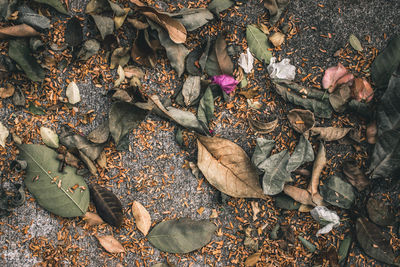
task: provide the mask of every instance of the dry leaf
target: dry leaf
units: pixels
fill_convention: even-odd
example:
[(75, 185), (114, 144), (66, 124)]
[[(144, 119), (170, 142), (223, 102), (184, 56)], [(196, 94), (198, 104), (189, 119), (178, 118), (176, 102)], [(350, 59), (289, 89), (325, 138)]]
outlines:
[(133, 77), (137, 77), (138, 79), (142, 79), (145, 75), (145, 73), (140, 68), (133, 66), (129, 65), (129, 66), (124, 67), (125, 76), (126, 78), (131, 79)]
[(356, 187), (358, 191), (361, 191), (365, 189), (370, 183), (369, 179), (365, 176), (365, 175), (358, 167), (355, 161), (345, 161), (343, 164), (343, 172), (346, 176), (348, 181), (355, 187)]
[(269, 41), (275, 46), (273, 47), (278, 47), (283, 44), (284, 40), (285, 40), (285, 36), (284, 34), (279, 32), (276, 32), (274, 33), (269, 36)]
[(298, 210), (299, 212), (303, 212), (306, 213), (311, 211), (314, 207), (315, 206), (309, 205), (301, 204)]
[(351, 88), (352, 97), (356, 100), (360, 102), (364, 101), (368, 103), (369, 102), (371, 101), (374, 95), (374, 92), (371, 86), (365, 78), (356, 78)]
[(11, 37), (27, 37), (36, 36), (40, 34), (40, 33), (30, 26), (25, 24), (19, 24), (21, 25), (9, 26), (11, 27), (0, 28), (0, 39)]
[(321, 173), (327, 162), (326, 155), (326, 151), (324, 146), (322, 142), (321, 141), (318, 152), (315, 159), (313, 167), (311, 181), (308, 187), (308, 190), (311, 194), (313, 202), (318, 205), (322, 205), (323, 200), (319, 193), (318, 194), (319, 181)]
[(149, 24), (133, 18), (129, 18), (127, 19), (130, 24), (137, 29), (142, 30), (147, 28), (148, 26), (149, 28)]
[(258, 205), (258, 202), (252, 201), (251, 204), (252, 209), (253, 213), (253, 220), (254, 222), (257, 218), (257, 214), (261, 211)]
[(15, 87), (12, 85), (8, 83), (7, 83), (5, 87), (6, 88), (0, 88), (0, 98), (7, 98), (13, 96), (13, 95), (15, 91)]
[(270, 122), (263, 122), (257, 121), (252, 118), (252, 116), (249, 116), (248, 119), (249, 124), (251, 128), (259, 133), (264, 134), (272, 132), (277, 127), (278, 123), (278, 119), (276, 119)]
[(217, 59), (220, 69), (222, 72), (222, 74), (233, 75), (233, 67), (234, 69), (233, 63), (227, 52), (227, 45), (225, 40), (225, 36), (224, 34), (220, 34), (217, 39), (215, 45), (215, 50)]
[(96, 237), (100, 243), (103, 248), (108, 252), (111, 253), (118, 253), (125, 252), (125, 250), (121, 243), (112, 236), (111, 235), (101, 236), (96, 235)]
[(101, 218), (101, 217), (94, 213), (90, 212), (86, 212), (83, 218), (84, 221), (90, 226), (98, 225), (101, 224), (105, 223)]
[(198, 136), (197, 145), (198, 143), (198, 166), (208, 181), (220, 191), (226, 194), (234, 197), (251, 198), (266, 198), (259, 183), (259, 178), (257, 171), (247, 155), (239, 146), (232, 142), (222, 138), (214, 137)]
[(249, 256), (246, 260), (244, 264), (246, 265), (244, 266), (252, 267), (250, 266), (255, 266), (259, 260), (261, 256), (261, 252), (257, 252)]
[(312, 135), (319, 135), (318, 138), (323, 140), (326, 141), (335, 141), (344, 138), (349, 132), (352, 128), (347, 128), (329, 127), (314, 127), (311, 129)]
[(136, 201), (134, 201), (132, 205), (132, 213), (135, 219), (137, 228), (146, 236), (148, 233), (151, 226), (151, 218), (149, 213), (145, 208), (143, 205)]
[(377, 135), (377, 124), (375, 119), (374, 121), (370, 123), (367, 125), (366, 134), (367, 142), (370, 144), (374, 144), (376, 143)]
[(312, 200), (311, 194), (307, 190), (303, 189), (290, 185), (285, 184), (284, 189), (283, 188), (284, 193), (291, 197), (292, 198), (296, 201), (305, 205), (311, 205), (315, 206), (315, 204)]
[(315, 119), (314, 115), (311, 111), (307, 110), (299, 109), (294, 109), (290, 110), (287, 116), (289, 121), (290, 122), (293, 129), (300, 133), (304, 133), (306, 132), (313, 127), (315, 123)]

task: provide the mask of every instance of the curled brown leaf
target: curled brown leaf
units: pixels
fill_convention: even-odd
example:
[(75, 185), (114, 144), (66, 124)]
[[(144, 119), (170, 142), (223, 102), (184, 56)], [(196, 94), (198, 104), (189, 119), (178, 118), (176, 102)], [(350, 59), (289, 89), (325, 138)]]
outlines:
[(265, 122), (257, 121), (252, 118), (252, 116), (249, 116), (248, 119), (249, 124), (251, 128), (255, 131), (260, 132), (258, 133), (264, 134), (272, 132), (277, 127), (278, 123), (278, 119), (276, 119), (270, 122)]
[(15, 87), (11, 84), (7, 83), (5, 87), (6, 88), (0, 87), (0, 98), (7, 98), (13, 96), (13, 95), (15, 91)]
[(308, 191), (310, 192), (313, 199), (313, 202), (317, 204), (321, 202), (322, 201), (322, 197), (320, 197), (318, 190), (320, 177), (321, 173), (327, 162), (326, 155), (326, 151), (324, 146), (322, 142), (321, 141), (319, 148), (316, 158), (314, 162), (312, 173), (311, 181), (308, 187)]
[(343, 164), (343, 172), (346, 176), (348, 181), (359, 191), (361, 191), (365, 189), (370, 183), (369, 179), (365, 176), (364, 172), (361, 171), (358, 167), (355, 161), (351, 160), (352, 161), (345, 161)]
[(296, 201), (305, 205), (311, 205), (315, 206), (315, 204), (312, 200), (312, 196), (311, 196), (310, 192), (304, 189), (299, 188), (295, 186), (289, 185), (286, 184), (284, 187), (283, 192), (292, 198)]
[(215, 50), (219, 66), (223, 74), (227, 74), (232, 76), (234, 67), (232, 61), (227, 52), (227, 45), (225, 39), (225, 34), (220, 34), (217, 39), (215, 45)]
[(311, 111), (307, 110), (299, 109), (293, 109), (291, 110), (290, 110), (287, 116), (290, 123), (294, 130), (295, 130), (300, 133), (304, 133), (313, 127), (315, 123), (315, 119), (314, 115)]
[(351, 88), (352, 92), (352, 97), (356, 100), (360, 102), (362, 101), (369, 102), (373, 99), (374, 93), (374, 92), (371, 86), (368, 81), (364, 78), (356, 78)]
[(105, 223), (101, 218), (101, 217), (94, 213), (90, 212), (86, 212), (83, 218), (84, 221), (90, 226), (98, 225), (101, 224)]
[(135, 219), (137, 228), (146, 236), (151, 226), (151, 218), (149, 213), (145, 208), (143, 205), (136, 201), (135, 200), (132, 204), (132, 213)]
[(349, 132), (352, 128), (347, 128), (329, 127), (314, 127), (311, 129), (312, 135), (319, 135), (318, 137), (323, 140), (326, 141), (334, 141), (339, 140), (345, 137)]
[(28, 25), (24, 24), (19, 24), (21, 25), (9, 26), (11, 27), (0, 28), (0, 39), (2, 39), (12, 37), (30, 37), (39, 35), (40, 33), (38, 32), (32, 27)]

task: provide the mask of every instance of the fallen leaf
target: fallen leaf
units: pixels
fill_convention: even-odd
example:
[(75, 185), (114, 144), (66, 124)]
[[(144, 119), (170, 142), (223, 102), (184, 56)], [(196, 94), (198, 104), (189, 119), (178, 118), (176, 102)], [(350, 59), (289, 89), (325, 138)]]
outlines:
[(111, 18), (99, 15), (91, 14), (92, 17), (97, 27), (103, 40), (105, 40), (106, 36), (110, 35), (113, 33), (114, 29), (114, 22)]
[(80, 60), (85, 61), (89, 59), (91, 57), (97, 54), (100, 49), (100, 44), (97, 40), (93, 39), (92, 39), (85, 41), (82, 47), (78, 53), (77, 58)]
[(334, 92), (329, 95), (329, 101), (334, 110), (339, 113), (344, 112), (346, 108), (347, 104), (351, 97), (351, 91), (350, 87), (346, 84), (343, 84), (339, 86), (338, 87)]
[(222, 74), (226, 74), (232, 76), (233, 74), (233, 63), (227, 52), (227, 45), (225, 40), (225, 36), (224, 34), (220, 34), (217, 38), (214, 48), (216, 53), (218, 63), (221, 70)]
[(371, 122), (367, 125), (366, 134), (367, 142), (370, 144), (375, 144), (377, 140), (377, 124), (376, 120), (375, 120)]
[(203, 58), (205, 61), (205, 63), (204, 68), (207, 74), (212, 77), (213, 76), (221, 75), (223, 73), (222, 72), (219, 65), (215, 47), (215, 43), (214, 45), (210, 45), (209, 54)]
[(50, 6), (57, 10), (59, 12), (66, 15), (69, 15), (68, 11), (65, 8), (62, 4), (60, 0), (33, 0), (38, 3), (42, 3)]
[(323, 88), (328, 90), (329, 93), (332, 93), (335, 89), (338, 84), (338, 81), (348, 73), (347, 69), (340, 63), (339, 62), (337, 66), (330, 67), (326, 69), (322, 80), (322, 84)]
[(142, 69), (138, 68), (139, 67), (131, 66), (132, 65), (124, 67), (125, 77), (129, 79), (134, 78), (132, 77), (137, 77), (138, 79), (142, 79), (145, 75), (145, 74)]
[(29, 112), (35, 115), (45, 115), (46, 113), (41, 107), (37, 106), (32, 102), (29, 102), (28, 109)]
[(232, 6), (234, 3), (233, 1), (229, 0), (212, 0), (210, 4), (209, 4), (207, 8), (215, 14), (219, 15), (218, 14)]
[(293, 129), (302, 134), (306, 132), (310, 129), (314, 127), (315, 121), (314, 115), (311, 111), (307, 110), (297, 109), (294, 109), (290, 110), (287, 116), (290, 123)]
[(15, 86), (9, 83), (8, 82), (5, 86), (5, 88), (1, 87), (0, 88), (0, 98), (7, 98), (13, 96), (15, 91)]
[(291, 173), (297, 169), (302, 165), (307, 162), (313, 161), (314, 159), (314, 152), (311, 144), (307, 138), (306, 139), (304, 135), (301, 135), (298, 143), (295, 148), (294, 152), (291, 155), (286, 167), (286, 170)]
[(115, 29), (117, 30), (122, 26), (126, 19), (131, 9), (129, 8), (123, 8), (124, 13), (120, 15), (115, 15), (114, 20), (115, 25)]
[(246, 53), (242, 53), (239, 58), (238, 62), (239, 66), (243, 69), (244, 72), (248, 74), (252, 72), (254, 63), (254, 58), (252, 54), (251, 53), (249, 48), (247, 48)]
[(111, 191), (99, 185), (91, 183), (90, 190), (93, 203), (95, 204), (96, 210), (100, 217), (106, 222), (111, 225), (117, 227), (121, 227), (123, 220), (123, 212), (122, 205), (120, 201), (116, 195)]
[(50, 19), (42, 15), (38, 14), (27, 6), (26, 5), (22, 5), (18, 7), (18, 18), (17, 22), (20, 24), (26, 24), (33, 27), (34, 28), (41, 31), (44, 31), (50, 28)]
[(83, 33), (81, 23), (80, 25), (80, 20), (75, 16), (70, 19), (67, 22), (64, 36), (65, 42), (69, 45), (73, 47), (77, 46), (81, 44), (83, 40)]
[(360, 41), (359, 40), (354, 34), (350, 34), (349, 38), (349, 42), (353, 49), (355, 49), (355, 50), (360, 52), (363, 51), (363, 48)]
[(275, 129), (278, 125), (278, 119), (272, 120), (274, 121), (266, 122), (258, 121), (253, 119), (251, 115), (249, 115), (248, 118), (247, 117), (250, 126), (253, 130), (258, 132), (259, 133), (264, 134), (269, 133), (275, 130)]
[(17, 88), (14, 94), (13, 95), (12, 101), (15, 106), (25, 106), (25, 98), (24, 94), (20, 88)]
[(80, 92), (78, 87), (76, 83), (75, 82), (71, 82), (67, 87), (66, 91), (66, 95), (70, 104), (76, 104), (81, 101)]
[(258, 202), (253, 201), (249, 204), (251, 204), (253, 215), (253, 221), (257, 220), (257, 214), (262, 210), (259, 207)]
[(20, 24), (20, 25), (11, 26), (2, 28), (0, 28), (0, 39), (3, 39), (13, 37), (28, 37), (37, 36), (41, 34), (38, 32), (32, 27), (28, 25), (24, 24)]
[(321, 142), (319, 146), (318, 152), (315, 158), (315, 160), (313, 166), (311, 181), (308, 187), (308, 190), (311, 194), (312, 199), (315, 204), (318, 205), (322, 205), (322, 201), (323, 202), (318, 190), (320, 177), (321, 173), (327, 162), (326, 156), (326, 152), (324, 144)]
[(344, 181), (340, 178), (338, 176), (332, 175), (325, 182), (320, 188), (321, 195), (325, 201), (332, 205), (342, 208), (346, 209), (350, 209), (355, 199), (355, 194), (354, 194), (352, 186), (348, 183)]
[(318, 138), (323, 140), (326, 141), (334, 141), (339, 140), (343, 138), (349, 133), (352, 128), (348, 128), (328, 127), (312, 127), (311, 130), (312, 135), (318, 135)]
[(260, 166), (264, 171), (264, 175), (262, 179), (262, 185), (264, 194), (269, 195), (275, 195), (283, 191), (284, 186), (286, 182), (292, 181), (290, 174), (286, 169), (290, 156), (287, 150), (284, 150), (280, 152), (271, 156), (263, 162)]
[(264, 3), (264, 7), (268, 9), (270, 14), (269, 22), (272, 26), (273, 25), (278, 21), (281, 16), (282, 13), (290, 1), (288, 0), (264, 0), (263, 3)]
[(119, 66), (123, 67), (129, 62), (130, 56), (130, 47), (120, 47), (116, 49), (112, 52), (110, 63), (110, 68), (113, 69)]
[(101, 224), (105, 223), (104, 222), (101, 218), (101, 217), (94, 213), (90, 212), (86, 212), (83, 218), (83, 219), (89, 226), (93, 226)]
[(114, 84), (114, 88), (119, 86), (125, 79), (125, 73), (122, 67), (120, 66), (122, 65), (118, 65), (118, 67), (117, 72), (119, 76), (117, 80), (115, 80)]
[(342, 264), (346, 259), (352, 242), (352, 238), (350, 234), (349, 234), (344, 237), (344, 238), (340, 243), (338, 251), (338, 259), (340, 264)]
[(108, 140), (110, 132), (108, 120), (101, 124), (92, 131), (87, 135), (87, 139), (92, 142), (98, 144), (102, 144), (106, 142)]
[(317, 206), (311, 210), (310, 213), (314, 219), (324, 226), (324, 227), (318, 230), (317, 235), (329, 233), (333, 228), (339, 226), (340, 224), (340, 219), (336, 212), (334, 211), (329, 210), (327, 207), (323, 206)]
[(244, 265), (249, 267), (254, 266), (256, 266), (257, 262), (259, 261), (261, 256), (261, 252), (257, 252), (253, 254), (248, 257), (244, 263)]
[(246, 40), (247, 40), (250, 51), (257, 59), (265, 63), (265, 64), (269, 64), (272, 56), (272, 54), (269, 50), (270, 48), (268, 44), (268, 37), (254, 25), (248, 25), (246, 29)]
[(313, 201), (310, 192), (304, 189), (303, 189), (290, 185), (285, 184), (283, 189), (284, 193), (292, 198), (296, 201), (305, 205), (310, 205), (314, 206), (316, 205)]
[(265, 197), (259, 184), (257, 171), (256, 171), (246, 153), (237, 145), (228, 140), (216, 137), (198, 136), (198, 162), (197, 164), (199, 168), (208, 181), (220, 191), (233, 197), (252, 198), (265, 198)]
[(369, 198), (366, 206), (368, 213), (368, 215), (371, 221), (378, 225), (383, 226), (393, 225), (396, 221), (396, 217), (390, 205), (383, 200), (373, 199), (375, 198)]
[(286, 195), (277, 195), (279, 196), (275, 197), (275, 205), (277, 208), (289, 210), (298, 210), (300, 206), (300, 203), (296, 201), (292, 198)]
[(159, 250), (172, 253), (187, 253), (198, 249), (204, 246), (211, 241), (212, 236), (217, 228), (214, 224), (207, 220), (196, 221), (188, 218), (181, 218), (183, 219), (165, 221), (158, 224), (154, 227), (147, 237), (150, 243)]
[(184, 96), (184, 101), (186, 106), (190, 106), (195, 100), (197, 100), (200, 95), (201, 87), (201, 77), (199, 76), (193, 76), (189, 75), (186, 79), (183, 85), (182, 92), (183, 98)]
[(54, 148), (58, 148), (59, 146), (59, 138), (57, 134), (52, 130), (50, 128), (44, 127), (43, 126), (40, 128), (40, 132), (43, 142), (49, 147)]
[(135, 28), (139, 30), (143, 30), (149, 27), (149, 24), (145, 22), (139, 20), (135, 18), (129, 18), (127, 19), (130, 24)]
[(283, 33), (279, 32), (275, 32), (270, 35), (269, 36), (269, 40), (273, 45), (274, 47), (278, 47), (282, 45), (285, 39), (285, 35)]
[(9, 130), (0, 122), (0, 145), (4, 148), (6, 144), (6, 140), (9, 134)]
[(364, 102), (368, 103), (369, 102), (373, 99), (374, 93), (374, 92), (371, 86), (365, 78), (355, 78), (353, 84), (351, 87), (351, 94), (353, 99), (360, 102)]
[(211, 86), (208, 86), (203, 96), (200, 100), (197, 112), (197, 116), (198, 120), (203, 122), (206, 126), (210, 122), (213, 117), (214, 113), (214, 98), (212, 93)]
[(269, 140), (262, 138), (257, 138), (256, 141), (256, 146), (251, 159), (252, 163), (258, 168), (260, 169), (260, 166), (266, 166), (263, 163), (270, 155), (271, 152), (275, 146), (275, 141), (273, 140)]
[(133, 60), (134, 61), (139, 64), (142, 65), (149, 67), (153, 67), (155, 66), (156, 56), (155, 51), (152, 46), (151, 43), (148, 31), (148, 29), (143, 29), (145, 30), (140, 30), (138, 31), (136, 39), (134, 41), (131, 51), (131, 56)]
[(185, 27), (187, 31), (193, 31), (197, 29), (214, 19), (213, 15), (208, 9), (204, 8), (184, 8), (179, 11), (175, 13), (168, 13), (171, 17), (176, 19), (178, 21)]
[(150, 229), (151, 225), (151, 218), (149, 213), (145, 208), (143, 205), (136, 201), (135, 200), (132, 204), (132, 213), (135, 219), (136, 225), (137, 227), (143, 234), (145, 236), (147, 235)]
[(363, 191), (370, 183), (369, 179), (366, 176), (358, 167), (355, 161), (345, 161), (343, 164), (343, 172), (346, 176), (348, 181), (359, 191)]
[(121, 253), (125, 252), (125, 250), (121, 243), (112, 236), (110, 235), (102, 236), (96, 235), (96, 237), (98, 240), (100, 244), (107, 252), (112, 253)]
[(316, 251), (316, 246), (311, 243), (311, 242), (307, 240), (303, 237), (299, 235), (298, 238), (307, 249), (312, 253)]

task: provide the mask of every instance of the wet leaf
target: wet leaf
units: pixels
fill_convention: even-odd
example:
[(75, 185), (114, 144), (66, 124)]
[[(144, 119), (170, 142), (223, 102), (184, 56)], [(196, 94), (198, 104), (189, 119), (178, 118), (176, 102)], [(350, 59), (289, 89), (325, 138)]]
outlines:
[(111, 191), (103, 187), (96, 184), (90, 184), (90, 188), (92, 200), (95, 205), (97, 212), (102, 219), (109, 224), (116, 227), (121, 227), (123, 220), (123, 212), (122, 205), (118, 197)]
[(147, 114), (147, 111), (139, 108), (132, 104), (124, 102), (114, 102), (110, 110), (109, 117), (109, 126), (110, 132), (117, 146), (118, 146), (121, 140), (135, 128), (139, 125), (142, 120), (144, 120)]
[(125, 252), (125, 250), (121, 243), (112, 236), (111, 235), (101, 236), (96, 235), (96, 237), (98, 240), (100, 244), (107, 252), (112, 253), (120, 253)]
[(197, 164), (199, 168), (208, 181), (220, 191), (233, 197), (252, 198), (265, 198), (265, 197), (259, 184), (257, 171), (244, 151), (239, 146), (232, 142), (223, 138), (213, 137), (198, 136), (198, 162)]
[(49, 147), (54, 148), (58, 148), (59, 146), (59, 138), (57, 134), (52, 130), (50, 128), (44, 127), (43, 126), (40, 128), (40, 132), (43, 142)]
[(273, 140), (269, 140), (262, 138), (257, 138), (256, 141), (256, 146), (253, 155), (251, 159), (252, 163), (258, 168), (260, 169), (260, 166), (264, 165), (263, 162), (269, 157), (271, 152), (275, 146), (275, 141)]
[(284, 189), (283, 188), (284, 193), (292, 198), (296, 201), (305, 205), (310, 205), (314, 206), (317, 205), (313, 202), (312, 197), (309, 191), (293, 186), (285, 184)]
[(149, 213), (145, 208), (143, 205), (136, 201), (134, 201), (132, 205), (132, 213), (135, 219), (136, 225), (139, 230), (146, 236), (151, 226), (151, 218)]
[(346, 209), (349, 209), (352, 205), (355, 199), (355, 194), (354, 194), (352, 186), (348, 183), (344, 181), (340, 178), (338, 176), (332, 175), (325, 182), (321, 187), (320, 185), (320, 191), (322, 196), (325, 201), (332, 205)]
[(318, 230), (317, 235), (329, 233), (333, 228), (339, 226), (340, 224), (340, 219), (336, 212), (334, 211), (329, 210), (327, 207), (323, 206), (317, 206), (311, 210), (310, 213), (314, 219), (320, 223), (324, 227)]
[(301, 236), (299, 234), (298, 238), (307, 249), (312, 253), (316, 251), (316, 246), (312, 244), (312, 243)]
[(14, 92), (15, 92), (15, 88), (14, 85), (7, 83), (4, 88), (2, 87), (0, 87), (0, 98), (7, 98), (13, 96)]
[(367, 209), (369, 217), (371, 221), (378, 225), (383, 226), (393, 225), (396, 219), (396, 217), (392, 209), (384, 200), (380, 200), (372, 198), (370, 198), (367, 203)]
[(9, 41), (9, 54), (10, 58), (14, 60), (23, 70), (29, 79), (36, 82), (42, 81), (45, 77), (45, 73), (41, 66), (37, 62), (36, 60), (31, 54), (27, 40), (23, 39), (15, 39)]
[(233, 74), (233, 63), (227, 52), (227, 45), (225, 40), (225, 36), (224, 34), (220, 34), (217, 39), (215, 43), (214, 49), (215, 49), (217, 60), (222, 74), (226, 74), (232, 76)]
[(269, 195), (275, 195), (283, 191), (284, 186), (286, 182), (292, 181), (290, 174), (286, 169), (290, 156), (287, 150), (284, 150), (280, 152), (271, 156), (267, 159), (261, 164), (260, 163), (260, 168), (264, 170), (264, 175), (262, 179), (262, 185), (264, 194)]
[(190, 106), (200, 95), (201, 87), (201, 83), (200, 85), (201, 80), (200, 76), (188, 76), (185, 81), (183, 85), (182, 92), (186, 106)]
[(50, 6), (57, 10), (59, 12), (66, 15), (69, 15), (68, 11), (65, 8), (62, 4), (60, 0), (33, 0), (38, 3), (42, 3)]
[(216, 226), (208, 220), (203, 220), (197, 221), (183, 217), (182, 219), (165, 221), (158, 224), (154, 227), (147, 237), (150, 243), (159, 250), (172, 253), (187, 253), (198, 249), (204, 246), (211, 241), (212, 236), (216, 230)]
[(209, 85), (199, 103), (199, 104), (197, 112), (197, 116), (198, 120), (203, 122), (206, 126), (210, 122), (213, 117), (214, 113), (214, 99), (211, 88)]
[[(57, 215), (64, 217), (72, 217), (81, 216), (85, 214), (89, 204), (89, 191), (85, 182), (82, 177), (75, 174), (75, 170), (67, 165), (62, 173), (58, 172), (59, 163), (56, 158), (57, 154), (55, 151), (42, 145), (24, 144), (19, 146), (21, 158), (27, 161), (28, 166), (24, 182), (28, 189), (35, 197), (38, 203), (47, 210)], [(77, 184), (82, 188), (74, 190), (69, 189)]]
[(93, 226), (101, 224), (105, 223), (104, 222), (101, 218), (101, 217), (94, 213), (90, 212), (86, 212), (83, 218), (83, 219), (89, 226)]
[(329, 95), (329, 101), (331, 105), (335, 111), (340, 113), (345, 111), (347, 104), (351, 97), (351, 92), (350, 88), (347, 84), (343, 84), (338, 87), (333, 93)]
[(251, 116), (248, 116), (248, 121), (251, 128), (259, 133), (264, 134), (269, 133), (275, 130), (275, 129), (278, 125), (279, 120), (277, 119), (274, 120), (269, 122), (265, 122), (254, 120)]
[(197, 29), (209, 22), (209, 21), (214, 19), (213, 15), (208, 9), (204, 8), (192, 8), (188, 9), (184, 8), (179, 11), (180, 12), (169, 14), (169, 15), (174, 18), (182, 24), (183, 24), (187, 31), (192, 31)]
[(355, 161), (345, 161), (343, 164), (343, 172), (346, 176), (348, 181), (359, 191), (363, 191), (370, 183), (369, 179), (365, 176), (364, 172), (359, 169)]
[(35, 29), (28, 25), (24, 24), (20, 24), (20, 25), (11, 26), (2, 28), (0, 28), (0, 39), (3, 39), (13, 37), (26, 37), (37, 36), (40, 34)]
[(29, 112), (35, 115), (44, 115), (47, 113), (40, 107), (36, 106), (33, 102), (29, 102), (28, 109)]
[(298, 210), (300, 206), (300, 203), (296, 201), (292, 198), (288, 196), (284, 195), (277, 195), (279, 196), (275, 197), (275, 205), (277, 208), (289, 210)]
[(103, 40), (107, 37), (105, 36), (107, 36), (112, 34), (114, 30), (114, 23), (113, 19), (104, 16), (91, 14), (92, 17), (97, 27)]
[(338, 255), (339, 263), (342, 264), (346, 259), (352, 242), (352, 238), (349, 234), (345, 236), (345, 237), (340, 243), (338, 251)]
[(105, 143), (108, 139), (110, 132), (109, 126), (109, 122), (107, 121), (105, 121), (105, 122), (101, 124), (88, 134), (87, 139), (92, 142), (97, 144), (101, 144)]
[(76, 46), (82, 43), (83, 39), (83, 34), (82, 27), (80, 23), (80, 20), (75, 16), (68, 20), (68, 21), (66, 25), (65, 35), (64, 33), (65, 42), (71, 46)]
[(361, 217), (357, 219), (356, 228), (357, 238), (360, 245), (366, 254), (375, 259), (383, 262), (389, 264), (394, 264), (395, 256), (393, 252), (392, 248), (389, 242), (385, 237), (381, 231), (377, 226), (370, 222), (365, 218)]
[(294, 109), (290, 110), (287, 116), (290, 123), (293, 129), (302, 134), (306, 132), (313, 127), (314, 127), (315, 121), (314, 115), (311, 111), (307, 110), (297, 109)]
[(246, 31), (246, 40), (247, 40), (250, 51), (257, 59), (265, 63), (265, 64), (269, 64), (272, 56), (272, 53), (267, 49), (270, 49), (268, 42), (268, 37), (254, 25), (248, 25)]
[(256, 266), (257, 262), (259, 261), (261, 256), (261, 252), (257, 252), (253, 254), (248, 257), (244, 263), (244, 265), (249, 267)]
[(374, 82), (377, 89), (381, 90), (385, 90), (387, 87), (391, 78), (392, 73), (394, 73), (400, 62), (400, 35), (395, 35), (389, 42), (386, 48), (376, 57), (371, 66), (371, 77)]
[(70, 104), (76, 104), (81, 101), (80, 92), (78, 87), (76, 83), (75, 82), (71, 82), (67, 87), (66, 91), (66, 95)]
[(119, 66), (123, 67), (129, 62), (130, 56), (130, 47), (120, 47), (116, 49), (112, 52), (110, 63), (110, 68), (113, 69)]
[(286, 167), (287, 172), (292, 172), (302, 165), (307, 162), (313, 161), (314, 159), (314, 152), (311, 144), (308, 139), (305, 138), (304, 135), (301, 135), (298, 144), (297, 144), (293, 153), (290, 157), (290, 158)]
[(212, 0), (210, 4), (209, 4), (207, 8), (215, 14), (218, 14), (232, 6), (235, 3), (231, 0)]
[(318, 135), (318, 138), (323, 140), (326, 141), (334, 141), (339, 140), (343, 138), (349, 133), (352, 128), (348, 128), (328, 127), (312, 127), (311, 130), (312, 135)]
[(353, 49), (355, 49), (355, 50), (360, 52), (363, 51), (363, 48), (360, 41), (359, 40), (354, 34), (350, 34), (349, 38), (349, 42)]
[(4, 148), (6, 144), (6, 140), (9, 134), (9, 130), (0, 122), (0, 145)]

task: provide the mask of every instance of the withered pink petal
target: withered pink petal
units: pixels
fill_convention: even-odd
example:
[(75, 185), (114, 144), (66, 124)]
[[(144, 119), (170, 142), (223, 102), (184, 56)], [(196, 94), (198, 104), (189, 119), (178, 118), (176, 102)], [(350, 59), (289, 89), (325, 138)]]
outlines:
[(351, 86), (352, 93), (352, 97), (356, 100), (361, 102), (362, 101), (368, 102), (372, 100), (374, 95), (374, 92), (371, 86), (368, 81), (364, 78), (356, 78), (352, 87)]
[[(352, 83), (354, 79), (354, 75), (350, 73), (347, 73), (338, 80), (337, 81), (335, 85), (336, 88), (339, 85), (343, 84), (348, 83)], [(333, 92), (335, 88), (330, 88), (327, 90), (331, 93)], [(348, 84), (350, 85), (352, 84)]]
[(212, 83), (214, 83), (220, 86), (223, 91), (228, 94), (229, 94), (235, 90), (236, 86), (239, 82), (235, 80), (235, 78), (231, 76), (224, 74), (222, 75), (217, 75), (212, 77), (211, 79)]
[(327, 89), (334, 88), (330, 90), (332, 90), (336, 87), (336, 83), (339, 79), (347, 74), (347, 69), (340, 63), (337, 64), (339, 65), (331, 67), (326, 70), (322, 80), (322, 85), (324, 89)]

